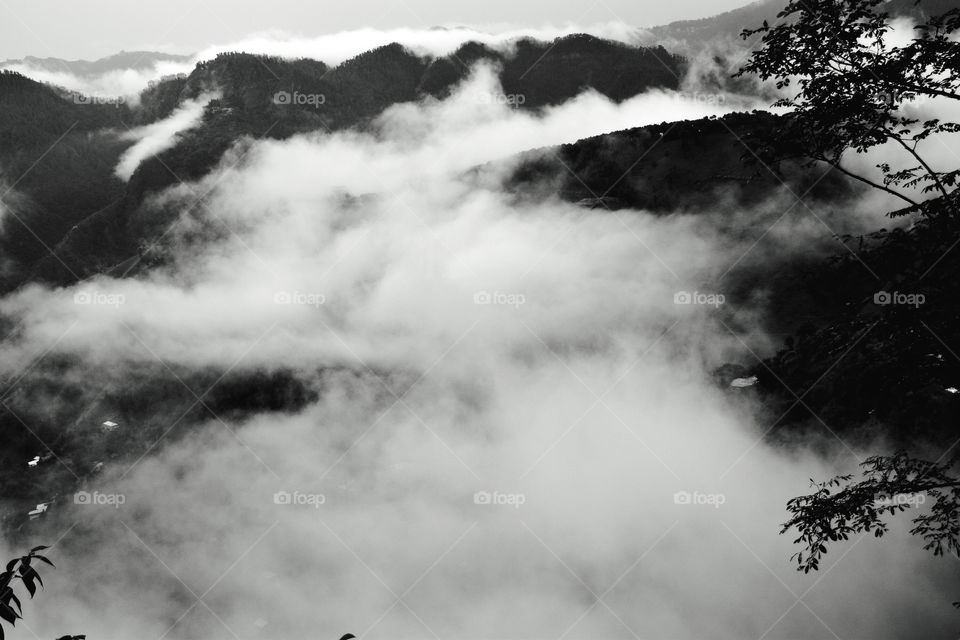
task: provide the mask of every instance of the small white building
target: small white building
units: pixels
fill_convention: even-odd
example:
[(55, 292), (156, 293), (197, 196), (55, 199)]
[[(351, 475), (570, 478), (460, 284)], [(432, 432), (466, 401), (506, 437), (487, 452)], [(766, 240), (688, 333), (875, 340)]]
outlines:
[(102, 430), (105, 432), (111, 432), (115, 430), (119, 425), (119, 424), (110, 420), (108, 420), (102, 423)]
[(28, 513), (29, 519), (32, 520), (39, 518), (47, 512), (51, 503), (47, 502), (48, 503), (41, 503), (36, 506), (36, 508)]

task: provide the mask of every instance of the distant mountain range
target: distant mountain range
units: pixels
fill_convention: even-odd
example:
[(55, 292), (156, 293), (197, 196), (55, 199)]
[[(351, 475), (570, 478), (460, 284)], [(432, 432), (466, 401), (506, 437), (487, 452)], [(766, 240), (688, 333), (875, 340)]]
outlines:
[[(521, 41), (512, 57), (476, 43), (466, 44), (450, 56), (434, 59), (419, 57), (398, 44), (369, 51), (333, 68), (315, 60), (287, 60), (240, 53), (223, 54), (197, 66), (189, 76), (169, 78), (144, 91), (138, 104), (95, 104), (14, 73), (0, 74), (0, 165), (7, 176), (27, 175), (16, 184), (19, 201), (5, 203), (15, 216), (8, 217), (0, 242), (7, 266), (0, 283), (5, 291), (35, 277), (60, 283), (91, 275), (136, 255), (138, 246), (155, 230), (131, 223), (146, 196), (182, 180), (198, 179), (208, 172), (230, 146), (243, 137), (284, 139), (299, 133), (360, 127), (392, 105), (429, 96), (442, 97), (468, 76), (474, 64), (484, 59), (497, 66), (505, 95), (523, 95), (516, 108), (533, 109), (561, 103), (590, 88), (619, 102), (654, 87), (678, 89), (685, 61), (661, 48), (637, 48), (578, 34), (550, 42)], [(223, 95), (207, 107), (201, 127), (182, 135), (174, 148), (142, 163), (127, 185), (113, 175), (113, 168), (129, 144), (106, 130), (123, 131), (166, 118), (183, 102), (215, 89)], [(297, 101), (296, 96), (322, 96), (322, 103)], [(32, 162), (46, 152), (45, 162), (31, 169)], [(86, 158), (82, 164), (74, 161), (78, 154)], [(56, 258), (47, 249), (56, 247)]]
[[(361, 127), (392, 105), (429, 97), (443, 97), (466, 78), (474, 64), (484, 60), (496, 67), (504, 96), (523, 96), (515, 107), (530, 110), (560, 104), (589, 88), (619, 102), (653, 88), (678, 89), (688, 60), (661, 46), (634, 47), (582, 34), (545, 42), (521, 39), (509, 54), (478, 43), (466, 43), (448, 57), (420, 57), (397, 43), (371, 50), (334, 67), (312, 59), (291, 60), (239, 53), (222, 54), (198, 65), (188, 76), (168, 78), (143, 91), (138, 104), (96, 104), (14, 73), (0, 75), (0, 168), (9, 181), (16, 180), (16, 197), (4, 203), (9, 212), (0, 239), (3, 256), (0, 290), (9, 290), (35, 278), (63, 284), (104, 271), (131, 258), (164, 220), (152, 217), (152, 223), (142, 227), (138, 213), (146, 197), (179, 181), (202, 178), (237, 140), (245, 137), (283, 139), (300, 133)], [(642, 171), (657, 189), (624, 180), (610, 197), (629, 205), (653, 209), (709, 202), (712, 189), (736, 184), (745, 198), (759, 198), (772, 186), (711, 163), (695, 163), (697, 136), (677, 138), (683, 128), (669, 134), (679, 145), (674, 156), (652, 153)], [(143, 162), (127, 184), (112, 174), (118, 160), (131, 143), (115, 134), (168, 117), (183, 103), (213, 89), (222, 95), (207, 106), (201, 126), (180, 136), (175, 147)], [(673, 23), (651, 31), (659, 40), (689, 43), (736, 36), (743, 27), (773, 18), (783, 0), (764, 0), (710, 19)], [(31, 58), (22, 61), (37, 68), (95, 74), (126, 68), (148, 68), (160, 61), (183, 62), (190, 57), (148, 52), (125, 52), (94, 62)], [(957, 0), (891, 0), (886, 7), (893, 12), (935, 12), (957, 4)], [(610, 150), (582, 141), (577, 157), (567, 159), (585, 176)], [(593, 196), (568, 179), (560, 190), (577, 201)], [(322, 103), (300, 100), (296, 96), (322, 96)], [(729, 166), (740, 158), (718, 154)], [(752, 126), (741, 123), (746, 136)], [(43, 154), (44, 163), (32, 165)]]
[[(0, 293), (37, 281), (61, 286), (100, 274), (137, 276), (164, 260), (163, 251), (148, 247), (181, 212), (147, 205), (148, 198), (179, 182), (203, 178), (240, 139), (285, 139), (301, 133), (362, 129), (391, 105), (448, 95), (480, 60), (493, 64), (505, 95), (524, 96), (515, 108), (533, 110), (564, 102), (589, 89), (621, 102), (652, 88), (679, 89), (689, 61), (668, 46), (635, 47), (577, 34), (550, 42), (522, 40), (510, 56), (479, 43), (467, 43), (450, 56), (425, 59), (396, 44), (368, 51), (333, 68), (321, 62), (229, 53), (198, 64), (188, 76), (168, 78), (143, 91), (138, 104), (93, 102), (12, 72), (0, 73), (0, 193), (5, 193), (0, 240)], [(877, 289), (919, 290), (939, 299), (960, 298), (954, 275), (960, 267), (960, 252), (947, 250), (960, 233), (922, 230), (915, 234), (883, 231), (859, 242), (878, 279), (870, 278), (849, 255), (831, 264), (815, 253), (773, 272), (762, 262), (744, 261), (723, 285), (732, 297), (762, 295), (772, 301), (771, 329), (795, 335), (774, 359), (741, 365), (786, 410), (777, 427), (818, 414), (840, 432), (873, 422), (903, 424), (926, 435), (955, 422), (960, 410), (942, 391), (947, 384), (960, 385), (960, 364), (942, 356), (943, 347), (923, 333), (905, 331), (906, 321), (894, 310), (883, 314), (870, 302)], [(719, 216), (776, 195), (785, 186), (814, 200), (842, 211), (857, 189), (843, 177), (785, 162), (777, 167), (778, 175), (744, 162), (750, 144), (771, 136), (778, 118), (764, 111), (710, 119), (633, 128), (520, 155), (505, 186), (515, 198), (557, 197), (597, 210), (629, 208)], [(213, 89), (222, 95), (207, 106), (199, 126), (180, 135), (172, 148), (144, 161), (126, 183), (113, 173), (129, 142), (115, 133), (163, 120), (189, 100)], [(675, 23), (652, 30), (656, 40), (693, 46), (718, 39), (735, 38), (742, 29), (774, 17), (784, 0), (766, 0), (709, 19)], [(282, 375), (273, 380), (227, 377), (222, 394), (206, 400), (218, 413), (248, 406), (278, 408), (304, 403), (309, 394), (293, 376)], [(35, 450), (36, 442), (7, 415), (0, 422), (13, 435), (0, 453), (0, 483), (10, 496), (29, 501), (31, 489), (18, 471)], [(94, 62), (25, 58), (34, 67), (89, 75), (189, 58), (132, 51)], [(957, 305), (933, 305), (917, 312), (952, 344), (960, 344)], [(109, 398), (143, 425), (144, 443), (167, 428), (155, 406), (128, 406)], [(131, 382), (130, 397), (170, 397), (170, 404), (184, 400), (179, 384), (159, 389), (149, 380)], [(957, 6), (956, 0), (895, 0), (888, 5), (893, 12), (940, 11)], [(61, 417), (31, 412), (30, 396), (12, 401), (45, 435), (56, 433)], [(782, 387), (781, 381), (803, 394), (803, 407)], [(69, 486), (71, 478), (51, 478), (48, 486)], [(69, 452), (74, 443), (55, 441), (58, 453)], [(837, 352), (850, 355), (834, 366)], [(758, 222), (736, 220), (742, 228)], [(916, 364), (906, 376), (904, 362)], [(323, 99), (299, 101), (297, 95)], [(868, 337), (861, 333), (876, 322)], [(816, 384), (828, 374), (829, 384)]]
[[(653, 28), (644, 39), (645, 43), (656, 43), (668, 47), (681, 45), (685, 50), (696, 50), (719, 40), (723, 41), (738, 40), (741, 32), (746, 28), (756, 28), (761, 26), (765, 20), (772, 23), (785, 5), (785, 0), (759, 0), (743, 7), (714, 16), (696, 20), (679, 21)], [(960, 7), (960, 0), (889, 0), (882, 8), (890, 14), (896, 16), (940, 15), (951, 9)]]
[(7, 68), (18, 65), (49, 72), (69, 73), (75, 75), (85, 77), (99, 76), (113, 71), (134, 70), (146, 70), (154, 68), (157, 63), (164, 62), (184, 63), (189, 61), (193, 56), (171, 54), (147, 51), (136, 51), (130, 52), (122, 51), (120, 53), (93, 61), (81, 60), (67, 60), (53, 57), (41, 58), (29, 56), (22, 59), (11, 59), (0, 62), (0, 68)]
[[(773, 21), (784, 5), (784, 0), (759, 0), (740, 8), (702, 19), (677, 21), (645, 30), (637, 28), (637, 40), (648, 46), (661, 45), (679, 52), (698, 50), (708, 43), (718, 40), (737, 40), (744, 27), (759, 27), (764, 20)], [(116, 54), (96, 60), (69, 60), (53, 57), (42, 58), (30, 56), (20, 59), (10, 59), (0, 62), (0, 69), (20, 66), (42, 71), (68, 73), (83, 77), (93, 77), (125, 69), (148, 70), (163, 62), (188, 63), (194, 56), (148, 51), (122, 51)], [(938, 15), (952, 8), (960, 7), (960, 0), (888, 0), (884, 8), (893, 15)], [(434, 27), (435, 30), (444, 30), (450, 27)]]

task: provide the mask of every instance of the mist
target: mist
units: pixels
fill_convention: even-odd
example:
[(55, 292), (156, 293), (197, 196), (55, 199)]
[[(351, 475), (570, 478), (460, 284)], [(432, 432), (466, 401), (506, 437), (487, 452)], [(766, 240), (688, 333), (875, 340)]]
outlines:
[[(32, 285), (0, 300), (0, 314), (22, 327), (0, 354), (4, 374), (23, 370), (44, 350), (61, 358), (92, 387), (121, 388), (127, 379), (154, 369), (177, 380), (189, 371), (293, 371), (318, 397), (299, 410), (223, 416), (193, 425), (191, 434), (110, 462), (81, 489), (114, 501), (77, 504), (67, 496), (37, 531), (60, 568), (50, 574), (43, 597), (25, 606), (25, 618), (37, 636), (80, 632), (96, 638), (336, 638), (349, 631), (366, 638), (503, 638), (900, 637), (946, 633), (954, 622), (944, 586), (950, 572), (894, 526), (888, 539), (860, 538), (832, 550), (820, 575), (799, 575), (790, 561), (791, 537), (778, 535), (786, 500), (807, 490), (809, 480), (851, 470), (867, 452), (832, 441), (825, 456), (803, 448), (774, 449), (762, 440), (766, 428), (732, 391), (715, 386), (710, 373), (726, 361), (751, 358), (748, 346), (764, 339), (759, 319), (747, 346), (725, 328), (719, 306), (675, 304), (678, 293), (724, 294), (700, 288), (748, 249), (749, 242), (726, 237), (716, 215), (589, 210), (555, 199), (520, 201), (501, 186), (518, 152), (641, 124), (722, 114), (750, 103), (685, 101), (681, 95), (655, 91), (617, 105), (592, 92), (535, 116), (484, 98), (501, 93), (492, 70), (482, 67), (450, 98), (391, 107), (367, 133), (306, 134), (287, 141), (241, 141), (210, 177), (166, 191), (151, 204), (181, 212), (161, 242), (169, 262), (134, 279), (99, 277), (62, 290)], [(775, 241), (796, 246), (815, 228), (800, 222), (774, 234)], [(733, 310), (742, 318), (763, 318), (760, 306)]]
[(200, 123), (204, 110), (211, 100), (216, 99), (216, 95), (206, 95), (194, 100), (187, 100), (168, 117), (155, 123), (123, 132), (122, 138), (136, 142), (122, 156), (116, 169), (115, 174), (125, 181), (129, 179), (142, 161), (175, 146), (178, 135), (195, 127)]

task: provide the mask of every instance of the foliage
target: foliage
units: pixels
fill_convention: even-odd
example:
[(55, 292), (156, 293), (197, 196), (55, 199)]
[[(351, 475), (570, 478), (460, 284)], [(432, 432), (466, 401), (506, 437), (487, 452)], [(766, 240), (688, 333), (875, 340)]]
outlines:
[(843, 475), (821, 483), (811, 482), (816, 489), (813, 493), (790, 500), (787, 507), (791, 517), (783, 526), (782, 534), (796, 527), (800, 535), (794, 542), (805, 548), (791, 557), (798, 562), (798, 569), (806, 573), (817, 569), (829, 543), (843, 540), (860, 533), (871, 533), (880, 538), (889, 530), (883, 516), (899, 514), (925, 501), (926, 496), (933, 499), (933, 504), (924, 508), (913, 519), (912, 535), (920, 536), (925, 542), (924, 547), (938, 557), (947, 552), (960, 554), (960, 478), (952, 472), (960, 458), (957, 454), (944, 463), (921, 460), (901, 452), (891, 456), (874, 456), (862, 463), (863, 479), (852, 484), (853, 475)]
[[(957, 409), (954, 386), (945, 388), (957, 371), (946, 365), (941, 351), (954, 342), (957, 310), (953, 304), (918, 304), (913, 308), (890, 306), (876, 290), (909, 291), (931, 302), (954, 300), (957, 289), (951, 270), (951, 250), (960, 235), (955, 227), (960, 169), (934, 169), (921, 154), (922, 142), (960, 131), (960, 124), (916, 117), (919, 100), (960, 100), (960, 9), (950, 9), (935, 17), (920, 15), (911, 39), (904, 44), (892, 41), (894, 26), (883, 0), (790, 0), (772, 24), (742, 32), (744, 40), (761, 33), (763, 43), (737, 75), (754, 74), (775, 84), (786, 96), (774, 105), (788, 110), (778, 134), (762, 145), (760, 158), (772, 163), (804, 156), (809, 166), (822, 161), (846, 175), (904, 200), (909, 206), (896, 214), (919, 213), (927, 216), (911, 229), (883, 235), (878, 246), (852, 248), (838, 272), (857, 272), (863, 281), (847, 280), (847, 294), (836, 296), (844, 304), (832, 323), (803, 337), (764, 366), (789, 407), (778, 423), (802, 405), (802, 413), (841, 430), (876, 421), (897, 423), (903, 434), (919, 440), (918, 426), (954, 414)], [(862, 479), (847, 474), (822, 482), (811, 481), (815, 491), (787, 502), (789, 516), (780, 533), (796, 529), (801, 550), (792, 556), (801, 572), (816, 571), (830, 543), (869, 533), (879, 538), (888, 532), (887, 518), (924, 503), (912, 519), (911, 534), (923, 538), (924, 548), (938, 555), (960, 552), (960, 479), (953, 472), (960, 458), (931, 462), (902, 453), (871, 457), (862, 464)], [(862, 153), (888, 143), (903, 150), (903, 162), (878, 164), (880, 181), (854, 173), (841, 163), (846, 153)], [(917, 188), (929, 198), (924, 203), (907, 195)], [(908, 415), (921, 422), (911, 426)]]
[[(854, 178), (899, 197), (916, 209), (932, 215), (933, 211), (901, 192), (903, 188), (918, 188), (943, 198), (960, 182), (960, 170), (941, 171), (932, 167), (918, 151), (922, 142), (935, 135), (960, 132), (960, 124), (933, 119), (921, 121), (910, 114), (912, 102), (935, 98), (960, 100), (960, 44), (954, 37), (960, 28), (960, 9), (953, 9), (941, 15), (920, 19), (910, 43), (898, 47), (890, 38), (894, 26), (887, 13), (879, 9), (885, 0), (791, 0), (778, 15), (778, 24), (743, 31), (743, 39), (762, 33), (762, 46), (736, 75), (755, 74), (764, 80), (774, 80), (778, 89), (789, 91), (795, 87), (795, 95), (779, 100), (774, 106), (791, 108), (779, 139), (798, 144), (810, 162), (824, 162)], [(903, 148), (906, 158), (904, 166), (877, 165), (884, 177), (879, 183), (853, 173), (840, 164), (847, 151), (861, 152), (891, 142)], [(783, 150), (774, 140), (766, 151), (771, 161), (783, 156)]]
[[(11, 627), (15, 626), (17, 620), (22, 618), (22, 608), (20, 599), (16, 594), (13, 587), (14, 581), (20, 580), (32, 599), (36, 593), (38, 584), (42, 589), (43, 584), (42, 579), (36, 569), (35, 560), (54, 566), (50, 560), (39, 553), (49, 547), (43, 546), (37, 546), (30, 550), (28, 554), (14, 559), (7, 563), (5, 570), (0, 575), (0, 619), (8, 623)], [(0, 623), (0, 640), (4, 638), (3, 627)]]

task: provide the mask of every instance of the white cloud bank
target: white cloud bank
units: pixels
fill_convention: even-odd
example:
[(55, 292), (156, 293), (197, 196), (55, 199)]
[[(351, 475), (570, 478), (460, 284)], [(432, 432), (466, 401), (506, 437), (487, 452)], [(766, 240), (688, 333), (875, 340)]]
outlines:
[[(807, 489), (807, 478), (829, 475), (834, 463), (804, 452), (774, 451), (758, 440), (767, 425), (754, 424), (708, 381), (707, 369), (738, 344), (704, 307), (676, 306), (673, 297), (729, 265), (732, 255), (708, 217), (591, 211), (557, 201), (521, 203), (498, 189), (499, 167), (466, 176), (463, 169), (513, 152), (625, 124), (665, 120), (686, 108), (660, 93), (619, 106), (589, 94), (538, 119), (491, 103), (479, 108), (476, 95), (497, 90), (489, 71), (446, 102), (398, 106), (382, 117), (376, 135), (341, 134), (253, 144), (197, 189), (214, 188), (207, 215), (184, 217), (173, 233), (176, 265), (138, 280), (94, 279), (67, 291), (33, 287), (1, 301), (0, 312), (25, 322), (20, 341), (3, 345), (3, 367), (23, 366), (29, 346), (52, 344), (100, 379), (116, 380), (159, 357), (178, 368), (291, 368), (312, 382), (321, 398), (300, 412), (211, 421), (158, 455), (116, 460), (86, 489), (125, 495), (121, 508), (59, 505), (45, 533), (53, 537), (79, 522), (52, 552), (59, 567), (25, 617), (36, 634), (86, 633), (90, 638), (336, 638), (350, 630), (364, 640), (399, 637), (490, 638), (907, 637), (922, 628), (932, 636), (953, 628), (951, 596), (941, 591), (953, 567), (935, 561), (897, 531), (879, 543), (871, 537), (835, 549), (820, 576), (798, 576), (789, 561), (791, 539), (777, 535), (787, 499)], [(74, 305), (77, 292), (123, 294), (120, 306)], [(683, 491), (724, 498), (721, 506), (675, 504), (674, 495)], [(486, 492), (519, 506), (483, 504)], [(854, 461), (838, 446), (841, 467)]]

